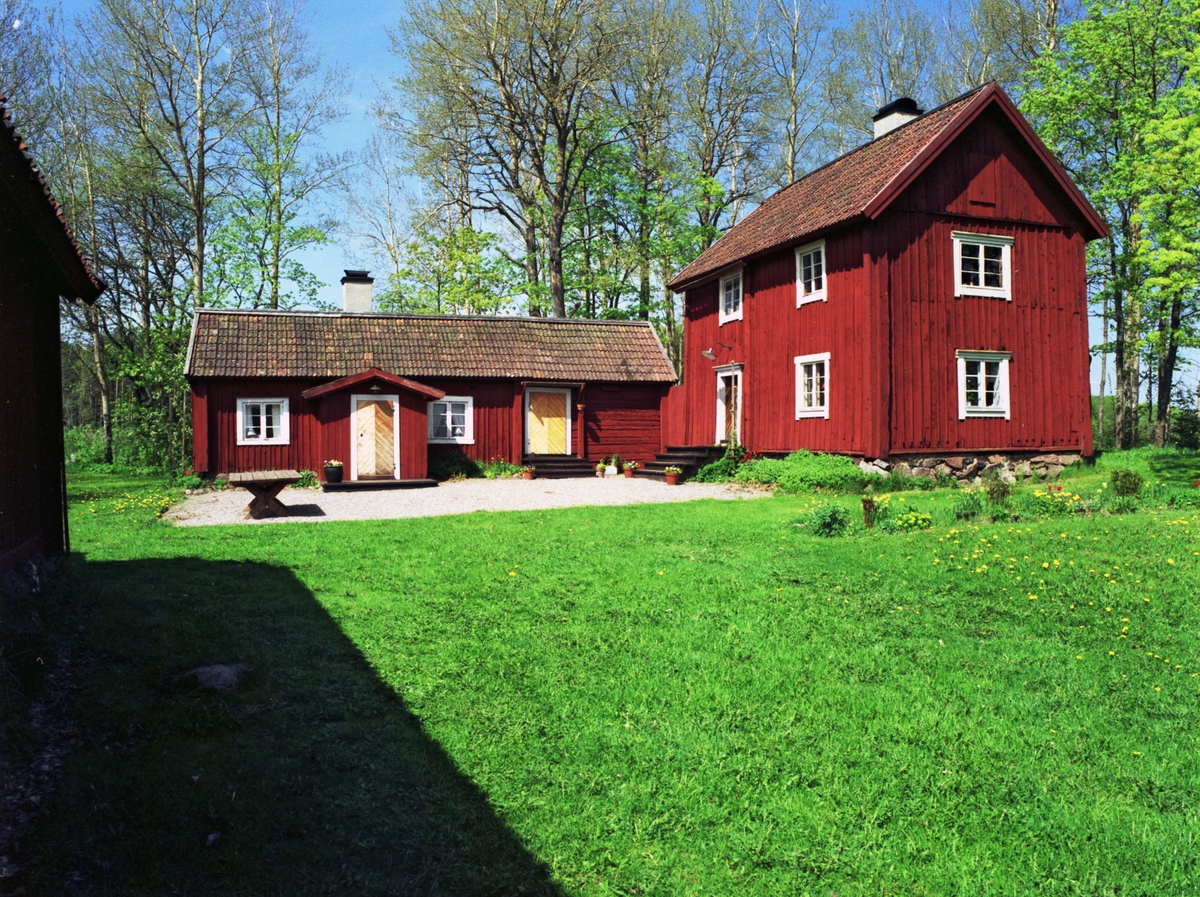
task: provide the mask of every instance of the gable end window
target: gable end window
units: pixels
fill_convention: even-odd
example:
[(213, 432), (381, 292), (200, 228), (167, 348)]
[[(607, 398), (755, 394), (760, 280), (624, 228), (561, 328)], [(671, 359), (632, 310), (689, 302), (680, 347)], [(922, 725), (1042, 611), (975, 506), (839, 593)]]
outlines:
[(960, 350), (956, 353), (960, 420), (972, 417), (988, 417), (1010, 419), (1009, 365), (1011, 358), (1010, 353)]
[(473, 444), (473, 397), (447, 397), (441, 400), (430, 402), (428, 406), (428, 442), (447, 444)]
[(953, 232), (955, 297), (974, 296), (1001, 298), (1012, 301), (1012, 274), (1011, 251), (1014, 240), (1010, 237), (960, 232)]
[(797, 307), (809, 302), (826, 300), (825, 240), (821, 240), (814, 243), (799, 247), (796, 251), (796, 274), (797, 294), (796, 301)]
[(288, 399), (283, 398), (272, 398), (268, 399), (237, 399), (237, 445), (253, 445), (290, 444), (290, 420)]
[(718, 300), (719, 324), (742, 319), (743, 287), (743, 280), (742, 271), (738, 270), (720, 279)]
[(796, 368), (796, 396), (795, 415), (796, 419), (817, 417), (829, 419), (829, 379), (830, 353), (816, 354), (796, 357), (794, 361)]

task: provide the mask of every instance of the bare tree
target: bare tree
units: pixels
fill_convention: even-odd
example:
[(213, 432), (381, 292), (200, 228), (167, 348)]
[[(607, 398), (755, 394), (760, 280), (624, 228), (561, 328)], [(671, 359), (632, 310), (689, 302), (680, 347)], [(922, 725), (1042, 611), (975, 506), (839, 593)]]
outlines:
[(783, 187), (798, 179), (812, 160), (813, 150), (826, 124), (828, 114), (822, 92), (834, 51), (823, 13), (812, 0), (772, 0), (766, 19), (764, 47), (776, 110), (775, 117), (781, 123), (778, 137), (779, 167), (778, 183)]

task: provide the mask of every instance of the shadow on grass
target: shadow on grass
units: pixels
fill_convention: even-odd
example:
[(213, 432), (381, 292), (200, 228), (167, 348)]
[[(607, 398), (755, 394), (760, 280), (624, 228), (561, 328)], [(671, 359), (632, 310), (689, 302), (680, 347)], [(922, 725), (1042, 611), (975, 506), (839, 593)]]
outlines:
[[(88, 645), (94, 659), (81, 675), (77, 714), (90, 739), (71, 756), (46, 818), (29, 834), (26, 853), (41, 860), (29, 872), (28, 894), (153, 894), (559, 894), (548, 874), (497, 815), (484, 794), (460, 771), (290, 570), (263, 563), (217, 562), (191, 558), (96, 563), (76, 556), (70, 567), (84, 610)], [(193, 691), (175, 683), (175, 675), (197, 665), (237, 661), (253, 665), (242, 686), (229, 695)]]
[(1200, 479), (1200, 453), (1172, 452), (1161, 452), (1152, 456), (1148, 465), (1154, 477), (1166, 483), (1192, 483)]

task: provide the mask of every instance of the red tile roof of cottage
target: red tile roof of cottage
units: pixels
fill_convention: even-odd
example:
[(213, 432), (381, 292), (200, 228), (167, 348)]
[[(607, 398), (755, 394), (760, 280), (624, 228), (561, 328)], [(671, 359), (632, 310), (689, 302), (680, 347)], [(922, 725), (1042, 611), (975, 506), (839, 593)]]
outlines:
[(28, 151), (28, 146), (17, 132), (12, 118), (7, 108), (7, 98), (0, 94), (0, 141), (6, 148), (0, 159), (0, 164), (6, 164), (21, 180), (28, 181), (33, 188), (23, 197), (26, 207), (39, 209), (33, 214), (42, 214), (51, 219), (52, 241), (60, 259), (75, 269), (73, 281), (80, 285), (78, 298), (91, 303), (107, 287), (96, 275), (76, 242), (71, 228), (59, 203), (54, 199), (45, 176)]
[(817, 169), (773, 195), (722, 236), (672, 280), (669, 287), (678, 292), (744, 260), (818, 236), (855, 219), (875, 217), (919, 175), (938, 153), (989, 105), (998, 105), (1031, 145), (1098, 236), (1107, 233), (1106, 224), (1067, 175), (1061, 164), (1047, 149), (998, 84), (991, 82), (924, 114)]
[(191, 378), (341, 378), (373, 367), (414, 380), (444, 377), (607, 382), (674, 382), (677, 376), (652, 326), (648, 322), (542, 318), (282, 312), (202, 309), (196, 315), (185, 371)]

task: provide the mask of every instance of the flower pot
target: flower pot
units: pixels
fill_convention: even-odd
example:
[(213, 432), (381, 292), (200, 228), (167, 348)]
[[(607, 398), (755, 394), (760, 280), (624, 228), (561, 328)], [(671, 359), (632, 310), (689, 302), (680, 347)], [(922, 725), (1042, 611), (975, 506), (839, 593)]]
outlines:
[(606, 476), (605, 471), (602, 467), (596, 470), (596, 476), (599, 478), (603, 478)]
[(680, 474), (671, 473), (664, 474), (666, 481), (667, 485), (672, 486), (678, 485)]
[(522, 471), (522, 478), (525, 480), (533, 480), (535, 476), (535, 471), (530, 470)]
[(626, 479), (627, 478), (632, 478), (634, 474), (634, 470), (631, 468), (625, 468), (623, 472)]
[(340, 466), (332, 467), (328, 466), (324, 468), (325, 481), (329, 483), (340, 483), (343, 481), (344, 467)]

